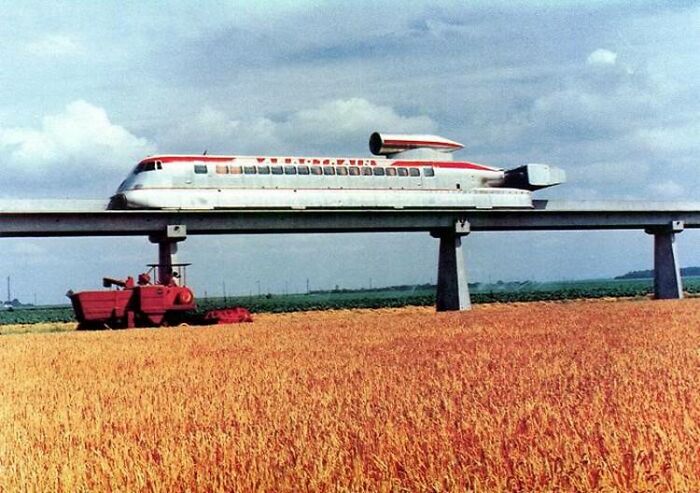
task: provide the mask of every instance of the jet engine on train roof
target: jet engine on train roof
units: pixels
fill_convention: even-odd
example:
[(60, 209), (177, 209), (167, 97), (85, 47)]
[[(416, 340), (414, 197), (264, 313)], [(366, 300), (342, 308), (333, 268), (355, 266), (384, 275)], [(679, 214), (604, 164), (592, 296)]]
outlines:
[(441, 160), (451, 160), (451, 153), (464, 147), (462, 144), (443, 137), (432, 135), (385, 134), (375, 132), (370, 135), (369, 145), (370, 151), (375, 155), (383, 155), (391, 158), (398, 156), (409, 158), (422, 159), (437, 158)]

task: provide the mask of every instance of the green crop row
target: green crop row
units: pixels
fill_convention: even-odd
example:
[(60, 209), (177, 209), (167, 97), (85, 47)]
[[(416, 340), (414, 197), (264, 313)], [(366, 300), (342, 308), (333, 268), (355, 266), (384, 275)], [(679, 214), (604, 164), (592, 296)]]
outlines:
[(0, 311), (0, 324), (24, 324), (47, 323), (58, 323), (75, 321), (73, 310), (70, 306), (63, 306), (59, 307), (44, 307), (22, 308), (4, 310)]

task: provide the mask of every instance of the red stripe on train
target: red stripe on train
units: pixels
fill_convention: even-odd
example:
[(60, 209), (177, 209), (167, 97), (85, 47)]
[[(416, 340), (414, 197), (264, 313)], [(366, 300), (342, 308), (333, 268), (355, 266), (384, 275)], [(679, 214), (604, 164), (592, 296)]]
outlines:
[(161, 161), (162, 163), (177, 162), (228, 162), (233, 161), (237, 158), (233, 156), (210, 156), (202, 155), (180, 156), (171, 156), (166, 155), (162, 156), (153, 156), (143, 159), (142, 162), (155, 161)]
[[(491, 167), (468, 162), (457, 161), (393, 160), (387, 160), (385, 163), (372, 160), (346, 159), (337, 159), (338, 164), (343, 161), (347, 161), (351, 165), (365, 165), (374, 164), (385, 165), (397, 167), (415, 167), (432, 166), (438, 168), (461, 169), (465, 169), (489, 171), (496, 171), (498, 168)], [(141, 161), (160, 161), (164, 163), (177, 162), (209, 162), (213, 163), (232, 162), (236, 160), (237, 156), (203, 156), (196, 155), (192, 156), (152, 156)], [(301, 164), (310, 163), (317, 164), (321, 164), (320, 160), (309, 158), (294, 158)], [(258, 157), (253, 159), (259, 163), (264, 162), (265, 158)]]
[(468, 162), (448, 161), (437, 162), (421, 161), (393, 161), (390, 166), (411, 167), (419, 167), (432, 166), (438, 168), (463, 169), (467, 169), (489, 171), (497, 171), (499, 168), (495, 168)]

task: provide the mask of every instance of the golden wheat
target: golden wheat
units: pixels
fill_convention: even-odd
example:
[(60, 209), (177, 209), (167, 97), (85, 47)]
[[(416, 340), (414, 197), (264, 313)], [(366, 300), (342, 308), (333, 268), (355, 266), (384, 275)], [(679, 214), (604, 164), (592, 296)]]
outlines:
[(572, 302), (480, 306), (472, 312), (438, 314), (423, 308), (259, 315), (255, 323), (227, 327), (131, 330), (115, 332), (4, 335), (0, 337), (0, 491), (611, 491), (700, 491), (700, 301), (675, 302)]

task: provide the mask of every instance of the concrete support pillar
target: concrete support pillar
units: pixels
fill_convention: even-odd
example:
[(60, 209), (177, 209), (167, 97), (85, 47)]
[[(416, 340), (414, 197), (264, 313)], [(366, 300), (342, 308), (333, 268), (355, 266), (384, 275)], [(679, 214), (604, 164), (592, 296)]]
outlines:
[(186, 226), (182, 225), (168, 225), (163, 233), (150, 235), (149, 240), (153, 243), (158, 244), (158, 255), (157, 282), (162, 283), (170, 278), (173, 271), (173, 264), (177, 263), (176, 257), (178, 249), (178, 242), (186, 240)]
[(654, 294), (656, 299), (679, 299), (683, 298), (683, 290), (682, 281), (675, 243), (675, 234), (683, 231), (684, 225), (682, 221), (674, 221), (665, 227), (653, 228), (647, 228), (646, 233), (654, 235)]
[(437, 311), (470, 310), (471, 306), (467, 277), (464, 260), (464, 253), (462, 249), (462, 237), (469, 233), (469, 222), (458, 222), (454, 229), (431, 232), (432, 236), (439, 239), (439, 252), (436, 307)]
[(173, 264), (177, 264), (177, 254), (178, 246), (177, 242), (171, 241), (162, 241), (158, 242), (158, 266), (157, 270), (158, 276), (158, 282), (162, 283), (166, 280), (169, 279), (173, 271)]

